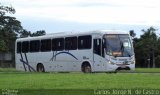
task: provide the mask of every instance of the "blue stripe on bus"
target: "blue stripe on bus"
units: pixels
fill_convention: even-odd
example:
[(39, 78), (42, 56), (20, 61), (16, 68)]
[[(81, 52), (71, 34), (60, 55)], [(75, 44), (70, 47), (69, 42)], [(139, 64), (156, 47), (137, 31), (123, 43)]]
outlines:
[[(26, 53), (24, 53), (27, 64), (29, 65), (28, 59)], [(28, 67), (28, 68), (31, 73), (31, 70), (29, 66)]]
[(35, 69), (26, 62), (24, 60), (20, 59), (20, 61), (24, 64), (25, 64), (34, 71), (37, 71)]
[(60, 54), (67, 54), (71, 56), (77, 60), (79, 59), (77, 58), (72, 54), (68, 52), (60, 52), (54, 55), (54, 57), (55, 57)]
[(24, 53), (26, 61), (26, 63), (23, 58), (22, 53), (20, 53), (21, 57), (20, 61), (22, 62), (24, 67), (25, 71), (27, 71), (25, 65), (27, 65), (30, 72), (31, 72), (31, 68), (33, 71), (36, 71), (33, 67), (29, 65), (28, 60), (26, 53)]
[[(21, 54), (20, 52), (21, 60), (23, 60), (22, 52)], [(24, 63), (23, 64), (25, 71), (27, 71)]]

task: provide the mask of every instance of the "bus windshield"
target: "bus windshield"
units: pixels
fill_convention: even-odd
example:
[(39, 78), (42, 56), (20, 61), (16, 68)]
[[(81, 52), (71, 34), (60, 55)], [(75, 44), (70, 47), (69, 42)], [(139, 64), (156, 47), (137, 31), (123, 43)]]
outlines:
[(132, 42), (131, 44), (131, 39), (130, 39), (128, 34), (108, 34), (104, 35), (105, 42), (106, 52), (107, 55), (118, 57), (130, 57), (134, 54), (133, 49)]

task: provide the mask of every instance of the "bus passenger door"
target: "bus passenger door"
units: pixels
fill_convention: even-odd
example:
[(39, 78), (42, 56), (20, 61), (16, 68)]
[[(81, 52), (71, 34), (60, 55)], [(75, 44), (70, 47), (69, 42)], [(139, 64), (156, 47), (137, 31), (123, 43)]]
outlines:
[(104, 58), (102, 52), (102, 41), (99, 37), (98, 39), (94, 39), (93, 49), (93, 53), (94, 57), (93, 55), (94, 65), (94, 70), (97, 71), (103, 71), (104, 68), (103, 63)]

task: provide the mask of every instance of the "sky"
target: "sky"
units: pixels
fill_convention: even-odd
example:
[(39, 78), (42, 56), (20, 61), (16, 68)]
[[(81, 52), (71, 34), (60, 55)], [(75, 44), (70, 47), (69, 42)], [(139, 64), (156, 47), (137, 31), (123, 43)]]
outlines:
[(142, 34), (141, 30), (143, 29), (147, 29), (151, 26), (159, 30), (155, 31), (159, 36), (160, 32), (160, 0), (1, 0), (0, 3), (3, 5), (8, 5), (13, 7), (16, 9), (16, 13), (12, 15), (12, 16), (16, 17), (19, 21), (21, 21), (23, 28), (34, 32), (38, 30), (44, 30), (48, 33), (66, 32), (70, 31), (74, 32), (80, 32), (96, 30), (121, 30), (125, 31), (134, 30), (137, 35), (138, 36)]

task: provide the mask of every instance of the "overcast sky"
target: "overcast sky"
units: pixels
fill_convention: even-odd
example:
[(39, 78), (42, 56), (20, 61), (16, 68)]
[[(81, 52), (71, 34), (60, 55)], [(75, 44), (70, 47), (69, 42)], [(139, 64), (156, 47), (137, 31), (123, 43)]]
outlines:
[[(134, 30), (139, 36), (141, 33), (141, 29), (146, 29), (152, 26), (160, 30), (160, 0), (1, 0), (3, 5), (9, 5), (13, 6), (16, 10), (16, 14), (12, 15), (18, 18), (17, 19), (21, 21), (24, 28), (31, 31), (42, 30), (42, 29), (46, 31), (48, 33), (60, 32), (69, 31), (84, 31), (109, 29), (110, 30), (127, 30), (125, 31)], [(157, 33), (160, 33), (158, 30)]]

